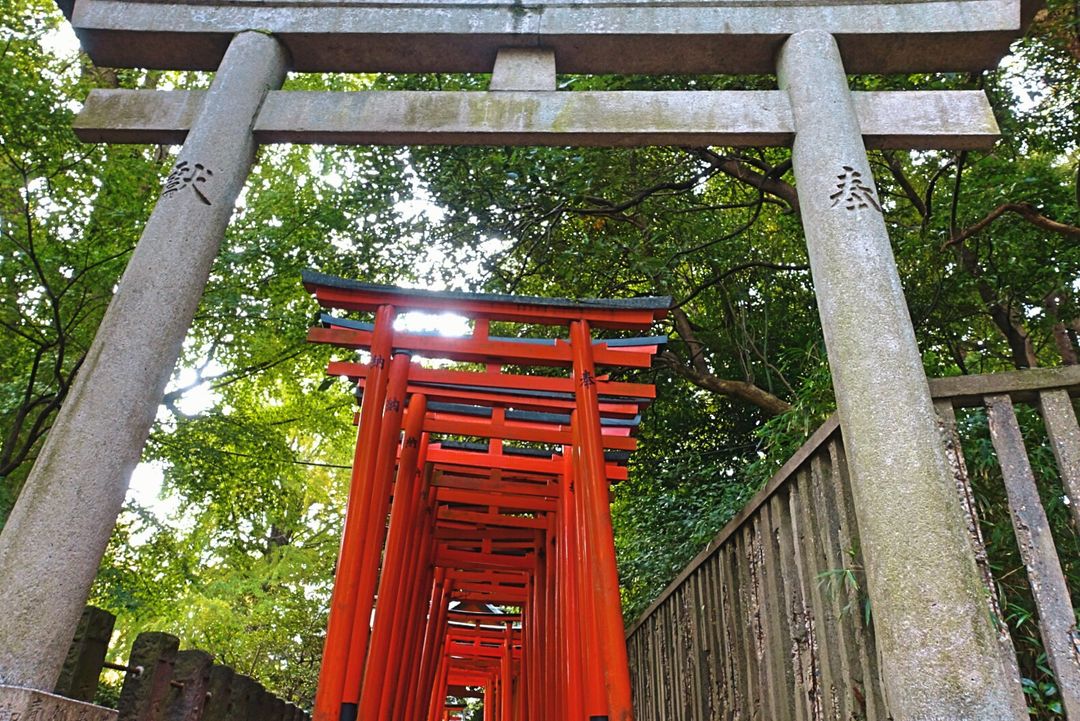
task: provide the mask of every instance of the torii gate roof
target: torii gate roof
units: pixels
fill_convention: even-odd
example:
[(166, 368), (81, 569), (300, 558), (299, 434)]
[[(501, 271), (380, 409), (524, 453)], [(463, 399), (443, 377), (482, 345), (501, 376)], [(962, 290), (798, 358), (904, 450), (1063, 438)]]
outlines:
[(849, 71), (876, 73), (981, 69), (995, 66), (1033, 13), (1038, 0), (669, 0), (561, 0), (553, 2), (494, 0), (58, 0), (93, 60), (103, 66), (211, 70), (217, 68), (231, 35), (244, 30), (263, 30), (279, 36), (292, 55), (295, 70), (306, 72), (491, 72), (498, 48), (543, 46), (555, 49), (561, 73), (773, 73), (775, 55), (784, 38), (802, 29), (820, 29), (836, 34)]

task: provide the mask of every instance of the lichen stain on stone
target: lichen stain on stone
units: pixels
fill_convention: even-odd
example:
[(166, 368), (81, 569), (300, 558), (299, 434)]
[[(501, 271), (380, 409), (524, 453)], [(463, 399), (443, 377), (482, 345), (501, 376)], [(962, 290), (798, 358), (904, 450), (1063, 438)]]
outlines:
[(511, 127), (522, 131), (536, 129), (541, 105), (539, 100), (531, 97), (503, 98), (480, 97), (467, 99), (465, 108), (466, 122), (473, 127), (489, 127), (502, 128)]
[(551, 131), (556, 132), (580, 132), (601, 126), (609, 133), (646, 131), (653, 132), (675, 131), (686, 132), (686, 114), (670, 107), (668, 103), (655, 101), (636, 104), (625, 112), (614, 111), (608, 99), (595, 96), (582, 94), (562, 103), (551, 122)]
[(402, 121), (405, 127), (423, 129), (444, 129), (454, 127), (460, 124), (462, 120), (462, 106), (444, 102), (437, 95), (425, 93), (418, 93), (403, 103)]

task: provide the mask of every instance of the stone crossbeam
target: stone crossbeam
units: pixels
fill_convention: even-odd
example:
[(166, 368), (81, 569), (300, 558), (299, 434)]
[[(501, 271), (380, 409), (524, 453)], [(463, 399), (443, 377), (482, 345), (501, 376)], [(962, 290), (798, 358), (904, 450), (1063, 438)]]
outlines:
[[(374, 144), (383, 145), (432, 144), (480, 145), (609, 146), (685, 145), (758, 146), (791, 145), (796, 130), (788, 95), (782, 91), (460, 92), (389, 91), (341, 92), (272, 91), (259, 113), (254, 130), (258, 143)], [(983, 149), (992, 146), (999, 132), (986, 96), (978, 91), (905, 91), (852, 93), (857, 116), (867, 147), (878, 149)], [(204, 91), (94, 90), (74, 124), (78, 138), (89, 142), (181, 144), (204, 103)]]
[(773, 73), (777, 53), (789, 34), (813, 27), (836, 35), (849, 73), (977, 70), (994, 66), (1022, 26), (1022, 15), (1030, 12), (1035, 0), (669, 0), (565, 0), (550, 2), (495, 0), (198, 0), (60, 0), (94, 62), (103, 66), (215, 70), (233, 33), (254, 28), (272, 33), (289, 51), (296, 72), (490, 72), (498, 48), (545, 46), (556, 51), (561, 73)]

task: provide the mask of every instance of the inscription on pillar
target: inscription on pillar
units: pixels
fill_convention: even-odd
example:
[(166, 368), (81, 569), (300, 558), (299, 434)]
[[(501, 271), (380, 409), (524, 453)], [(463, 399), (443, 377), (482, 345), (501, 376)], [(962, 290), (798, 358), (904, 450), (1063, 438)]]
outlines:
[(846, 211), (854, 211), (872, 208), (880, 212), (883, 212), (875, 196), (873, 189), (862, 180), (862, 173), (850, 166), (845, 165), (841, 174), (837, 176), (838, 182), (835, 186), (838, 190), (829, 197), (833, 202), (831, 208), (843, 207)]
[(191, 163), (185, 160), (177, 163), (167, 177), (160, 197), (164, 198), (176, 196), (189, 189), (196, 195), (201, 202), (207, 205), (212, 205), (208, 185), (214, 174), (212, 170), (200, 163)]

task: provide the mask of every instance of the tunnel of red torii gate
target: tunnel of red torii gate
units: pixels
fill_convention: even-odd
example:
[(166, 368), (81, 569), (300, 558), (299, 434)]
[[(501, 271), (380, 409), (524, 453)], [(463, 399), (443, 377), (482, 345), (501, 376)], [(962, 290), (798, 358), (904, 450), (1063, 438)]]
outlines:
[[(94, 90), (76, 120), (75, 131), (84, 142), (183, 144), (86, 357), (0, 537), (0, 698), (60, 708), (37, 692), (54, 688), (135, 468), (260, 144), (788, 147), (850, 475), (885, 692), (897, 721), (1024, 718), (1018, 680), (1003, 660), (975, 553), (969, 541), (866, 149), (986, 150), (1000, 134), (984, 91), (852, 91), (848, 73), (976, 72), (997, 67), (1038, 6), (1036, 0), (536, 0), (58, 0), (88, 54), (99, 66), (216, 72), (208, 90)], [(431, 687), (467, 670), (494, 671), (492, 631), (503, 633), (493, 708), (506, 712), (576, 702), (577, 686), (538, 685), (534, 678), (569, 658), (584, 658), (581, 711), (631, 720), (616, 613), (614, 568), (606, 553), (601, 482), (623, 472), (602, 453), (633, 445), (623, 421), (641, 389), (622, 396), (591, 370), (585, 392), (570, 385), (510, 387), (492, 370), (478, 389), (458, 379), (419, 387), (420, 368), (391, 360), (393, 344), (376, 353), (384, 367), (346, 372), (368, 388), (365, 405), (405, 366), (411, 404), (445, 404), (403, 421), (490, 439), (485, 451), (426, 446), (428, 454), (466, 454), (488, 473), (475, 482), (529, 488), (571, 474), (575, 492), (558, 496), (564, 511), (473, 506), (469, 488), (440, 486), (416, 465), (418, 477), (448, 500), (435, 505), (435, 534), (420, 535), (444, 558), (527, 557), (536, 568), (451, 568), (429, 592), (532, 595), (519, 621), (485, 622), (465, 636), (456, 630), (421, 659)], [(413, 721), (429, 717), (419, 693), (389, 700), (372, 658), (414, 661), (419, 634), (400, 636), (358, 620), (379, 591), (369, 544), (356, 534), (381, 534), (379, 522), (357, 531), (358, 514), (378, 511), (391, 495), (362, 492), (353, 498), (342, 573), (352, 574), (335, 595), (317, 721), (338, 721), (343, 703), (369, 721), (372, 705), (412, 703)], [(479, 314), (470, 363), (564, 365), (584, 377), (579, 366), (644, 363), (650, 346), (591, 345), (588, 327), (645, 328), (645, 321), (618, 321), (637, 308), (615, 307), (542, 303), (567, 326), (568, 342), (525, 344), (483, 337), (486, 319)], [(301, 92), (282, 88), (288, 73), (491, 73), (487, 91)], [(775, 75), (777, 89), (748, 91), (558, 91), (557, 74)], [(392, 482), (391, 440), (380, 434), (363, 444), (356, 476), (384, 490)], [(538, 519), (552, 523), (548, 541), (563, 533), (579, 554), (561, 565), (533, 544), (505, 553)], [(511, 429), (565, 450), (557, 457), (517, 457), (498, 445)], [(543, 603), (557, 589), (576, 592), (578, 619), (598, 619), (581, 636), (567, 632), (565, 603)], [(519, 525), (460, 541), (443, 537), (463, 513), (467, 529), (498, 517)], [(384, 342), (370, 329), (332, 320), (320, 333), (361, 345)], [(401, 422), (405, 397), (393, 411), (381, 399), (365, 417)], [(556, 630), (556, 644), (530, 642), (529, 633)], [(437, 340), (417, 335), (415, 353), (429, 353)], [(508, 409), (493, 402), (496, 388), (516, 398)], [(555, 614), (555, 624), (529, 621), (538, 610)], [(362, 288), (326, 285), (321, 292), (360, 293)], [(590, 555), (590, 575), (580, 574), (582, 548)], [(495, 299), (475, 301), (497, 316)], [(458, 628), (449, 617), (431, 630)], [(457, 469), (437, 482), (471, 475)], [(402, 547), (391, 532), (386, 551)], [(600, 396), (585, 404), (578, 392)]]
[[(636, 445), (632, 435), (654, 393), (653, 386), (611, 380), (603, 371), (649, 367), (662, 337), (593, 338), (593, 331), (645, 331), (668, 311), (670, 297), (583, 301), (407, 290), (306, 273), (303, 280), (323, 308), (372, 314), (372, 323), (324, 313), (308, 340), (367, 352), (365, 363), (334, 361), (326, 372), (353, 380), (362, 399), (349, 502), (331, 607), (314, 717), (320, 719), (454, 719), (459, 698), (482, 697), (485, 720), (631, 718), (632, 703), (609, 505), (610, 483), (626, 478), (625, 460)], [(463, 338), (395, 331), (395, 315), (406, 311), (453, 312), (473, 321), (472, 334)], [(490, 335), (491, 323), (555, 327), (562, 335), (554, 338)], [(423, 367), (412, 355), (483, 365), (484, 371)], [(519, 370), (537, 367), (560, 369), (555, 375), (524, 375)], [(481, 444), (446, 438), (482, 439)]]

